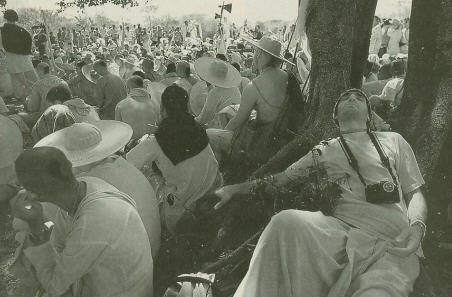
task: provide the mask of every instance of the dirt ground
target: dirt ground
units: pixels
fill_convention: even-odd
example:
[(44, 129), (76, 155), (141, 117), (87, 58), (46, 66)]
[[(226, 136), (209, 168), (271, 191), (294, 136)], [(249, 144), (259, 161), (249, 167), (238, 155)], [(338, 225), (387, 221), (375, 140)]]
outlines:
[(12, 231), (11, 221), (12, 221), (11, 217), (7, 213), (7, 208), (5, 204), (0, 204), (0, 297), (5, 297), (9, 296), (8, 293), (14, 286), (16, 281), (14, 279), (8, 272), (8, 267), (13, 257), (14, 253), (15, 246), (14, 235)]

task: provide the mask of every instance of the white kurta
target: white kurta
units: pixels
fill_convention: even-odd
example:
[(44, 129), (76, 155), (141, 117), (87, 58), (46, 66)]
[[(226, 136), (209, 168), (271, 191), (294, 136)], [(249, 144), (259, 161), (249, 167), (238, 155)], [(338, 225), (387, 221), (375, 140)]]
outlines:
[[(329, 177), (336, 181), (342, 189), (342, 195), (333, 216), (325, 216), (319, 212), (310, 212), (295, 210), (284, 211), (273, 217), (260, 238), (252, 258), (249, 269), (234, 297), (311, 297), (315, 296), (342, 297), (348, 296), (357, 297), (390, 297), (394, 296), (407, 297), (412, 290), (414, 282), (419, 273), (418, 255), (413, 254), (405, 259), (386, 253), (387, 248), (393, 246), (393, 240), (403, 229), (408, 227), (407, 209), (401, 194), (412, 192), (424, 183), (411, 148), (399, 134), (390, 132), (376, 133), (385, 151), (390, 159), (391, 166), (395, 169), (400, 187), (401, 203), (377, 205), (365, 202), (364, 189), (355, 171), (350, 167), (336, 139), (329, 141), (327, 145), (321, 146), (320, 162), (325, 166)], [(360, 170), (367, 184), (390, 179), (388, 171), (383, 167), (376, 151), (365, 131), (345, 135), (346, 141), (358, 161)], [(308, 154), (289, 167), (285, 172), (290, 179), (296, 179), (312, 165), (312, 156)]]
[(41, 284), (50, 295), (60, 296), (70, 289), (74, 296), (87, 297), (120, 297), (124, 296), (137, 297), (145, 297), (152, 296), (153, 285), (153, 262), (151, 254), (151, 250), (145, 229), (136, 209), (132, 199), (100, 179), (91, 177), (79, 178), (87, 183), (87, 193), (81, 202), (74, 216), (71, 217), (60, 209), (52, 233), (51, 240), (47, 243), (39, 246), (27, 248), (24, 252), (35, 268), (37, 277)]

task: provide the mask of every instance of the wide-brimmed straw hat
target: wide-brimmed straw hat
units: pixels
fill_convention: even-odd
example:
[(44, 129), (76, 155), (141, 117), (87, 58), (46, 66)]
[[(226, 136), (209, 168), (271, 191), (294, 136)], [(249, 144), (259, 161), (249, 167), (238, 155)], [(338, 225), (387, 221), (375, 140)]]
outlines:
[(81, 71), (82, 71), (82, 75), (89, 81), (93, 83), (96, 83), (92, 77), (91, 73), (93, 70), (93, 64), (89, 64), (82, 66)]
[(239, 71), (234, 67), (230, 64), (219, 59), (211, 57), (201, 57), (195, 61), (194, 67), (197, 74), (204, 80), (214, 85), (219, 87), (228, 88), (237, 87), (241, 82), (241, 76)]
[(20, 130), (18, 126), (12, 120), (5, 116), (0, 115), (0, 169), (8, 167), (12, 165), (21, 153), (23, 149), (23, 138)]
[(133, 66), (137, 66), (137, 67), (141, 65), (140, 61), (136, 55), (134, 54), (128, 54), (125, 59), (123, 59), (124, 62)]
[(78, 167), (93, 163), (102, 160), (120, 150), (129, 142), (132, 136), (133, 132), (132, 128), (127, 124), (119, 121), (109, 120), (103, 120), (91, 123), (76, 123), (69, 127), (57, 131), (41, 139), (34, 147), (54, 147), (62, 151), (74, 167)]
[(267, 36), (264, 36), (258, 41), (246, 37), (242, 37), (245, 41), (251, 44), (255, 47), (269, 54), (278, 59), (290, 64), (294, 66), (295, 64), (292, 62), (284, 58), (281, 54), (282, 44), (277, 40)]

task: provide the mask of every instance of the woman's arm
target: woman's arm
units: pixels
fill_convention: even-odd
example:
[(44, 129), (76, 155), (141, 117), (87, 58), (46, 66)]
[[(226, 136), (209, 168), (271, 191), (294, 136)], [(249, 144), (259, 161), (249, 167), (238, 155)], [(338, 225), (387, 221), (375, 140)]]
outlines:
[(237, 113), (226, 126), (225, 130), (233, 131), (242, 126), (249, 118), (251, 113), (254, 108), (256, 103), (256, 99), (252, 84), (253, 83), (249, 83), (245, 88), (242, 95), (242, 98), (239, 109)]

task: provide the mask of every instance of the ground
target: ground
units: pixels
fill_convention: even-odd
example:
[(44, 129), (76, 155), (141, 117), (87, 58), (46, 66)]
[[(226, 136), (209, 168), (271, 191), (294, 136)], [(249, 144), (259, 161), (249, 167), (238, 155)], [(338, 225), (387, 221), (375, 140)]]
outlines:
[(4, 205), (0, 205), (0, 297), (4, 297), (8, 296), (7, 292), (15, 286), (15, 280), (8, 273), (7, 269), (13, 257), (15, 246), (14, 235), (12, 231), (11, 221), (11, 217), (7, 214), (8, 208)]

